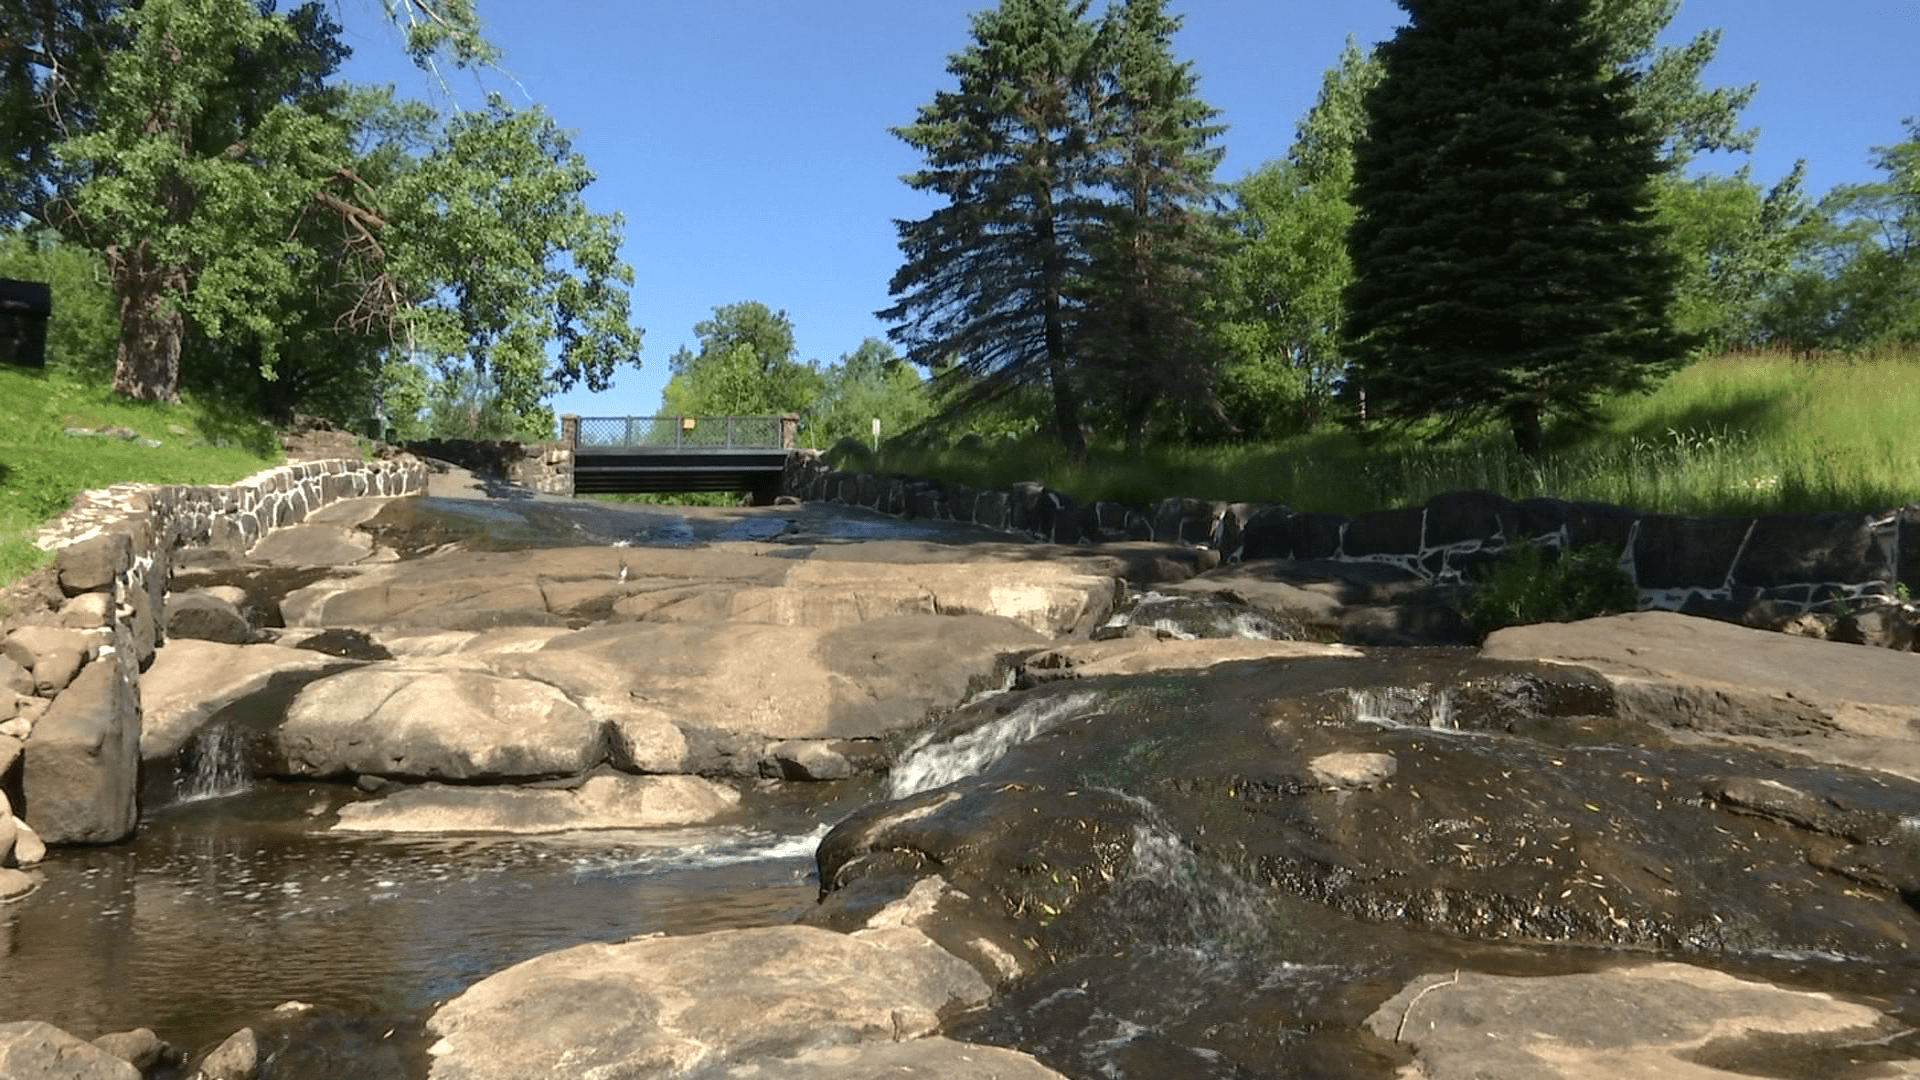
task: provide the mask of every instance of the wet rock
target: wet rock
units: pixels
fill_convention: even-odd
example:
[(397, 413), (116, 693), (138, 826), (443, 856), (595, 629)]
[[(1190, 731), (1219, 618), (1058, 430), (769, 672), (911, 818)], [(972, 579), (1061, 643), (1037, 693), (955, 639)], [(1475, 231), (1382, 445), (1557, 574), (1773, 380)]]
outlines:
[(334, 831), (539, 833), (594, 829), (673, 827), (708, 823), (733, 812), (740, 800), (737, 790), (693, 776), (649, 776), (597, 775), (568, 790), (515, 787), (453, 787), (431, 784), (394, 792), (377, 801), (342, 806)]
[(785, 1058), (812, 1050), (913, 1039), (933, 1032), (945, 1012), (984, 1000), (989, 992), (974, 970), (915, 931), (900, 928), (846, 935), (809, 927), (787, 926), (579, 946), (535, 958), (482, 980), (436, 1011), (427, 1026), (434, 1036), (432, 1080), (485, 1080), (554, 1075), (626, 1075), (668, 1078)]
[(833, 742), (821, 740), (786, 740), (768, 747), (768, 755), (772, 760), (778, 778), (799, 781), (822, 781), (844, 779), (855, 774), (855, 767)]
[(253, 1080), (257, 1075), (260, 1060), (258, 1040), (252, 1028), (242, 1028), (226, 1039), (198, 1065), (195, 1075), (198, 1080)]
[(149, 1028), (139, 1028), (133, 1030), (106, 1034), (94, 1039), (91, 1044), (125, 1061), (144, 1072), (169, 1055), (172, 1048)]
[(270, 565), (291, 566), (348, 566), (365, 560), (374, 551), (374, 541), (368, 534), (348, 525), (309, 521), (293, 527), (275, 530), (262, 537), (247, 553), (249, 559)]
[(11, 805), (4, 792), (0, 792), (0, 865), (9, 865), (12, 861), (12, 854), (17, 838), (16, 820), (13, 816)]
[[(126, 1061), (49, 1024), (36, 1021), (0, 1023), (0, 1075), (13, 1080), (140, 1080), (141, 1072)], [(0, 870), (0, 876), (13, 872)]]
[(450, 780), (489, 781), (569, 775), (585, 771), (607, 756), (603, 725), (554, 687), (529, 680), (504, 678), (479, 671), (394, 662), (348, 671), (318, 679), (301, 690), (272, 738), (287, 775), (324, 777), (357, 774)]
[(117, 664), (104, 662), (88, 666), (36, 724), (24, 756), (22, 790), (37, 829), (47, 843), (111, 843), (131, 835), (137, 816), (135, 801), (139, 762), (140, 715), (133, 688)]
[(1063, 1080), (1062, 1075), (1017, 1051), (932, 1037), (900, 1043), (866, 1043), (850, 1047), (822, 1047), (791, 1056), (732, 1066), (714, 1076), (728, 1080), (894, 1080), (901, 1077), (927, 1076), (948, 1080)]
[[(1671, 962), (1597, 973), (1529, 978), (1463, 972), (1425, 977), (1401, 991), (1367, 1019), (1367, 1027), (1380, 1037), (1413, 1047), (1419, 1076), (1433, 1080), (1612, 1080), (1619, 1077), (1772, 1076), (1782, 1058), (1800, 1063), (1793, 1075), (1851, 1076), (1861, 1048), (1899, 1029), (1874, 1009), (1823, 994), (1796, 991)], [(1910, 1062), (1893, 1075), (1920, 1075)]]
[(141, 677), (140, 686), (144, 718), (140, 739), (142, 757), (150, 761), (170, 757), (212, 716), (233, 702), (266, 688), (276, 676), (304, 672), (319, 672), (338, 666), (338, 662), (323, 654), (268, 644), (242, 645), (187, 639), (170, 641), (156, 651), (153, 663)]
[[(1354, 644), (1408, 646), (1471, 643), (1475, 637), (1458, 612), (1459, 586), (1433, 586), (1411, 570), (1382, 563), (1329, 561), (1323, 558), (1264, 558), (1228, 565), (1179, 583), (1158, 586), (1159, 591), (1190, 596), (1221, 596), (1266, 614), (1304, 639), (1340, 641)], [(1314, 516), (1292, 515), (1296, 521)]]
[(1143, 674), (1156, 671), (1197, 670), (1239, 661), (1318, 657), (1357, 657), (1363, 654), (1352, 646), (1295, 641), (1193, 640), (1148, 638), (1123, 638), (1063, 645), (1030, 654), (1021, 664), (1020, 677), (1023, 683), (1034, 684), (1066, 678), (1094, 678), (1103, 676)]
[(1784, 635), (1674, 613), (1650, 611), (1567, 623), (1510, 628), (1490, 634), (1481, 652), (1490, 658), (1531, 658), (1586, 667), (1611, 683), (1622, 716), (1699, 736), (1784, 749), (1821, 761), (1884, 771), (1914, 780), (1920, 773), (1920, 656)]

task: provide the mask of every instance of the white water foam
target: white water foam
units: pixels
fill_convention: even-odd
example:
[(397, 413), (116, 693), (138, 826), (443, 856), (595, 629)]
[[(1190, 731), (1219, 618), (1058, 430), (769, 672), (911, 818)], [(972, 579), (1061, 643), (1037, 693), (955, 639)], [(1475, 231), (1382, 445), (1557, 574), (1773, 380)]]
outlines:
[(1454, 716), (1453, 694), (1450, 688), (1422, 685), (1410, 687), (1401, 686), (1349, 688), (1346, 692), (1355, 720), (1387, 727), (1421, 727), (1442, 731), (1460, 731)]
[(219, 723), (200, 730), (192, 739), (192, 770), (175, 779), (175, 801), (179, 803), (195, 802), (239, 794), (251, 788), (251, 779), (245, 762), (246, 736), (234, 724)]
[(945, 742), (919, 744), (892, 770), (889, 797), (897, 799), (936, 788), (982, 772), (1013, 748), (1064, 722), (1084, 714), (1097, 702), (1096, 694), (1076, 693), (1025, 702), (1010, 713)]

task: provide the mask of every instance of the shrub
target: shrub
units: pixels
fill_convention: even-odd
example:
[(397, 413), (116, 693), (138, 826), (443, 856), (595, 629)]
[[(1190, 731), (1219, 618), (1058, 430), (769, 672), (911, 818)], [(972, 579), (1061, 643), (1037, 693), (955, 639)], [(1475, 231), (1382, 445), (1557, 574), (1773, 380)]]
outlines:
[(1634, 610), (1638, 607), (1638, 588), (1618, 564), (1618, 553), (1601, 543), (1565, 552), (1523, 539), (1510, 545), (1499, 560), (1488, 565), (1471, 589), (1462, 609), (1469, 622), (1482, 634), (1502, 627), (1553, 621), (1560, 622)]

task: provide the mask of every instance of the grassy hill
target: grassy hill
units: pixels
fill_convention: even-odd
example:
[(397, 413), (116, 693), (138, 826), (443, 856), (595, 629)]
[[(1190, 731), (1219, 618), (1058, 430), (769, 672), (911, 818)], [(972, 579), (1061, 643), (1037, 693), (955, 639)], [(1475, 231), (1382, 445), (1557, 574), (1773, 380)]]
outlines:
[(49, 560), (31, 543), (34, 528), (64, 512), (79, 491), (127, 482), (226, 483), (280, 462), (283, 455), (274, 429), (259, 420), (209, 402), (188, 400), (176, 406), (135, 403), (116, 396), (104, 386), (85, 384), (66, 374), (0, 366), (0, 585)]
[(1319, 432), (1276, 444), (1153, 449), (1137, 459), (1113, 448), (1096, 449), (1085, 466), (1073, 466), (1045, 439), (969, 451), (889, 448), (880, 466), (889, 471), (940, 477), (986, 488), (1036, 478), (1082, 502), (1106, 498), (1141, 506), (1171, 495), (1285, 504), (1297, 510), (1347, 513), (1417, 504), (1438, 493), (1487, 489), (1515, 498), (1542, 496), (1601, 501), (1655, 511), (1712, 514), (1886, 509), (1920, 500), (1920, 347), (1865, 358), (1798, 359), (1778, 353), (1739, 354), (1703, 360), (1678, 373), (1652, 394), (1613, 401), (1594, 431), (1564, 433), (1539, 462), (1519, 456), (1504, 432), (1488, 430), (1446, 443), (1425, 443), (1416, 432), (1366, 438), (1344, 431)]

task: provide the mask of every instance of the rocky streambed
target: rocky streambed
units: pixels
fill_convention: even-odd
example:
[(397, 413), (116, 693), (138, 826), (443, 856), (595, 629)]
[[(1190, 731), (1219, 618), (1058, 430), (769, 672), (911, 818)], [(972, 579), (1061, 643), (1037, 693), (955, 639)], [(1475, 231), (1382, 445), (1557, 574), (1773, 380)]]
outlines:
[(0, 1074), (136, 1076), (125, 1030), (146, 1026), (192, 1053), (186, 1064), (146, 1056), (147, 1074), (285, 1077), (1511, 1077), (1920, 1076), (1920, 656), (1775, 634), (1659, 612), (1503, 632), (1469, 647), (1443, 593), (1363, 567), (1274, 562), (1217, 568), (1207, 551), (1152, 544), (1058, 547), (814, 506), (707, 512), (538, 500), (414, 499), (342, 503), (236, 557), (206, 552), (177, 560), (166, 643), (143, 678), (144, 822), (130, 845), (55, 850), (38, 891), (0, 909)]

